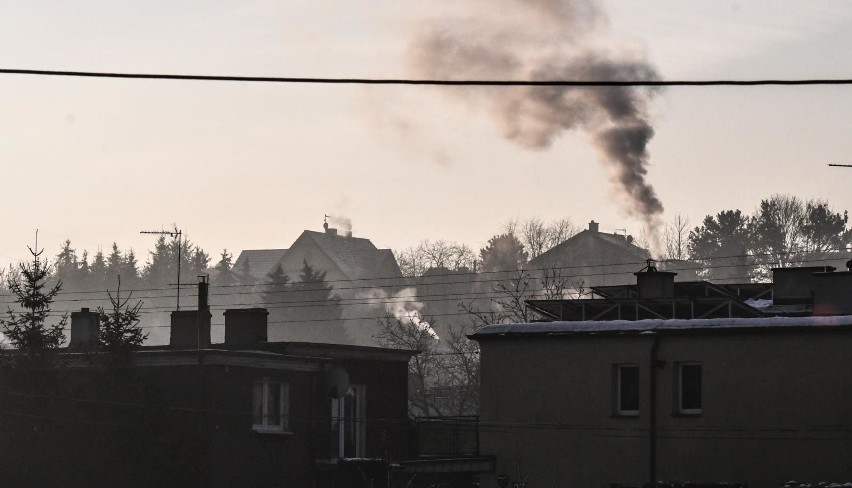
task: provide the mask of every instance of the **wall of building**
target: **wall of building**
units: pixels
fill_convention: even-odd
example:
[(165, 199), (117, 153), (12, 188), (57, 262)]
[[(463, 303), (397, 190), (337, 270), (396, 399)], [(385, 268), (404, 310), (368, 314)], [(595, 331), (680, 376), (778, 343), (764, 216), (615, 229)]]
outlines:
[[(605, 341), (585, 337), (571, 340), (537, 339), (481, 341), (481, 415), (480, 432), (481, 454), (496, 456), (496, 473), (514, 482), (526, 481), (528, 487), (570, 486), (575, 487), (607, 487), (612, 483), (638, 484), (647, 478), (647, 417), (621, 418), (614, 416), (612, 392), (613, 365), (617, 363), (639, 364), (640, 378), (648, 376), (650, 338), (615, 338)], [(647, 404), (647, 391), (641, 391), (640, 402)]]
[[(712, 481), (747, 482), (752, 488), (773, 487), (791, 479), (811, 481), (846, 481), (852, 478), (852, 464), (847, 461), (852, 448), (852, 353), (852, 335), (847, 331), (815, 330), (719, 333), (695, 331), (658, 336), (656, 414), (656, 479), (675, 481)], [(650, 355), (654, 334), (526, 338), (502, 338), (482, 341), (482, 453), (497, 456), (497, 474), (507, 476), (510, 481), (527, 481), (527, 487), (571, 486), (604, 488), (618, 483), (637, 487), (648, 480), (650, 468)], [(677, 363), (700, 362), (702, 366), (702, 413), (697, 416), (681, 416), (675, 410)], [(615, 416), (614, 366), (621, 364), (637, 364), (640, 369), (640, 414), (634, 418)]]

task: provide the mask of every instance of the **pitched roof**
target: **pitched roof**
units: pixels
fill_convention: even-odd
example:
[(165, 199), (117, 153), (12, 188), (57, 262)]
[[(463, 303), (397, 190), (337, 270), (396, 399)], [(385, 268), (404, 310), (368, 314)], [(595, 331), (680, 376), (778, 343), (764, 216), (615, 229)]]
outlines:
[[(619, 234), (612, 234), (586, 229), (570, 238), (530, 261), (530, 266), (546, 265), (553, 262), (564, 262), (576, 260), (575, 253), (586, 245), (606, 248), (608, 254), (614, 254), (624, 256), (620, 259), (616, 259), (612, 264), (628, 264), (625, 260), (641, 262), (649, 256), (649, 251), (634, 244), (632, 238)], [(585, 262), (580, 264), (602, 264), (598, 262)]]
[(305, 230), (300, 238), (310, 239), (332, 260), (349, 279), (378, 278), (393, 278), (400, 277), (401, 273), (390, 249), (377, 249), (369, 239)]
[(234, 272), (240, 273), (245, 262), (248, 261), (250, 275), (259, 280), (265, 280), (268, 273), (271, 272), (279, 261), (287, 251), (287, 249), (263, 249), (259, 250), (245, 250), (240, 253), (232, 268)]

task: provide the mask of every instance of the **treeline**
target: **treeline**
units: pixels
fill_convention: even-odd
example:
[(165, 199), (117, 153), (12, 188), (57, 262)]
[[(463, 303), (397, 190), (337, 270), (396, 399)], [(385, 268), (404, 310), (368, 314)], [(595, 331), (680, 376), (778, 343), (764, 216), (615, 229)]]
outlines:
[(701, 224), (688, 232), (686, 252), (688, 257), (704, 265), (704, 278), (719, 281), (763, 281), (770, 279), (769, 270), (774, 267), (784, 267), (802, 265), (827, 265), (842, 266), (848, 258), (847, 249), (852, 241), (852, 231), (848, 227), (848, 212), (835, 212), (827, 201), (814, 199), (805, 201), (793, 196), (777, 194), (761, 201), (758, 207), (752, 214), (748, 215), (739, 210), (726, 210), (705, 217)]
[(133, 249), (122, 251), (115, 242), (109, 253), (105, 255), (100, 249), (91, 258), (86, 250), (80, 254), (73, 248), (70, 240), (65, 241), (55, 259), (55, 265), (52, 276), (53, 280), (62, 280), (64, 291), (85, 291), (115, 289), (117, 284), (117, 277), (121, 278), (122, 289), (163, 288), (175, 283), (177, 279), (177, 255), (181, 253), (181, 283), (192, 283), (196, 281), (198, 275), (208, 273), (209, 255), (202, 249), (186, 239), (179, 243), (177, 239), (166, 240), (162, 235), (157, 241), (147, 263), (141, 266)]

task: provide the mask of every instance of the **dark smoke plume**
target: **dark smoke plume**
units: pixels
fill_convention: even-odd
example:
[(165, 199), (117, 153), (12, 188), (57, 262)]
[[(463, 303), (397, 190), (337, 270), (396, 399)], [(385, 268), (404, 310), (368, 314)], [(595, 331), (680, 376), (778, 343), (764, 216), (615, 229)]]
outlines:
[[(618, 55), (598, 45), (599, 37), (606, 34), (606, 19), (596, 2), (577, 0), (481, 0), (462, 3), (477, 6), (476, 11), (459, 12), (436, 23), (426, 24), (411, 43), (412, 64), (417, 75), (428, 78), (451, 79), (577, 80), (651, 80), (660, 78), (653, 67), (639, 55)], [(624, 199), (624, 211), (644, 222), (651, 237), (652, 252), (659, 249), (657, 236), (663, 207), (652, 186), (646, 181), (648, 160), (647, 144), (655, 132), (649, 123), (646, 104), (655, 90), (630, 87), (500, 87), (457, 90), (467, 101), (484, 101), (501, 128), (504, 137), (530, 149), (546, 149), (565, 131), (579, 129), (585, 131), (610, 169), (614, 187)]]

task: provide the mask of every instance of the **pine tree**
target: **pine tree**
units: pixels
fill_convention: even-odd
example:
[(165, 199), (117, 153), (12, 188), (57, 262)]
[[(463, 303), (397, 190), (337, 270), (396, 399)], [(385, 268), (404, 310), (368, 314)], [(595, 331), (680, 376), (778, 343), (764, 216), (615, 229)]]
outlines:
[(119, 279), (115, 297), (108, 291), (109, 298), (111, 305), (111, 311), (107, 312), (103, 307), (98, 307), (100, 326), (99, 343), (106, 351), (116, 353), (126, 353), (141, 346), (148, 334), (141, 331), (139, 315), (143, 302), (139, 301), (133, 306), (129, 305), (132, 293), (128, 294), (127, 298), (122, 299), (120, 293), (121, 280)]
[(4, 333), (12, 345), (20, 350), (35, 354), (58, 348), (65, 340), (64, 329), (67, 323), (67, 314), (62, 316), (58, 323), (51, 325), (46, 324), (51, 314), (50, 305), (63, 286), (61, 280), (49, 288), (46, 283), (50, 276), (51, 266), (40, 258), (43, 250), (36, 251), (28, 247), (33, 258), (32, 262), (19, 264), (18, 273), (8, 276), (7, 285), (23, 312), (15, 311), (10, 307), (7, 311), (7, 318), (0, 320)]
[[(349, 339), (343, 325), (341, 299), (333, 293), (333, 287), (325, 281), (326, 272), (316, 271), (307, 261), (303, 261), (303, 267), (301, 271), (299, 281), (291, 284), (289, 292), (285, 294), (287, 306), (281, 308), (283, 316), (281, 321), (286, 328), (296, 333), (301, 340), (316, 342), (346, 343)], [(276, 302), (281, 302), (280, 297)]]
[(490, 239), (486, 247), (480, 250), (483, 271), (489, 272), (498, 271), (515, 271), (521, 269), (527, 262), (528, 254), (524, 250), (524, 246), (514, 234), (510, 233), (495, 236)]
[(233, 271), (232, 270), (232, 254), (228, 253), (227, 249), (224, 249), (220, 256), (220, 260), (214, 267), (215, 273), (213, 277), (214, 283), (219, 286), (231, 286), (235, 284), (237, 280)]
[(107, 265), (106, 260), (102, 251), (98, 250), (91, 264), (90, 273), (89, 286), (95, 290), (102, 290), (106, 288), (107, 274)]
[(237, 271), (236, 278), (239, 284), (244, 285), (248, 285), (250, 286), (255, 284), (254, 278), (251, 272), (251, 268), (250, 259), (246, 258), (245, 260)]
[(113, 242), (110, 254), (106, 259), (106, 275), (108, 280), (114, 279), (113, 277), (122, 275), (123, 268), (123, 258), (119, 249), (117, 243)]
[(290, 291), (289, 276), (283, 270), (282, 266), (279, 263), (273, 271), (267, 274), (267, 280), (263, 288), (262, 301), (265, 307), (274, 311), (277, 308), (285, 308), (281, 305), (286, 302), (291, 298), (287, 295)]
[(56, 259), (54, 267), (54, 277), (55, 281), (61, 281), (66, 289), (74, 290), (80, 288), (82, 284), (81, 279), (80, 263), (76, 251), (72, 248), (70, 239), (66, 239), (61, 248), (60, 252), (56, 255)]
[(140, 272), (137, 259), (132, 248), (127, 252), (125, 253), (123, 258), (120, 275), (127, 284), (129, 289), (132, 289), (138, 286), (141, 280)]

